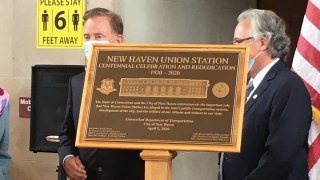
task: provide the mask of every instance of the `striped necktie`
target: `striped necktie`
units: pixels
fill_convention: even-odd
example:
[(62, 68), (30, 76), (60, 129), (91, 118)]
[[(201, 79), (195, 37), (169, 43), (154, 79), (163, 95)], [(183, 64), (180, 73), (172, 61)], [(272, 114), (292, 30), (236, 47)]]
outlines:
[(253, 84), (253, 80), (250, 80), (248, 84), (247, 83), (246, 92), (246, 99), (247, 99), (251, 92), (254, 88)]

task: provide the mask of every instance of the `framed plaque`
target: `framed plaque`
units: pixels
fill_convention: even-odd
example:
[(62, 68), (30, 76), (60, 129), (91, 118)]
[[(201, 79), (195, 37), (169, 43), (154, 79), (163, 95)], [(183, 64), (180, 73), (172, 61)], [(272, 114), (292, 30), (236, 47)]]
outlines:
[(201, 151), (215, 151), (236, 152), (240, 151), (247, 71), (248, 47), (244, 46), (225, 45), (143, 44), (94, 44), (91, 53), (86, 71), (76, 142), (76, 146), (83, 147), (126, 149), (180, 150)]

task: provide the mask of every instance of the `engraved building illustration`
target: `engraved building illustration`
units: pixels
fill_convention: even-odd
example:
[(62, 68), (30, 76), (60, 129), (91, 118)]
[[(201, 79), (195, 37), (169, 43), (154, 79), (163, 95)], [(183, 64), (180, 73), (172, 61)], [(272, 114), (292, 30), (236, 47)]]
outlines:
[(156, 97), (179, 98), (207, 98), (207, 92), (209, 85), (209, 80), (202, 80), (180, 79), (174, 79), (152, 78), (122, 78), (120, 84), (120, 96), (146, 97)]

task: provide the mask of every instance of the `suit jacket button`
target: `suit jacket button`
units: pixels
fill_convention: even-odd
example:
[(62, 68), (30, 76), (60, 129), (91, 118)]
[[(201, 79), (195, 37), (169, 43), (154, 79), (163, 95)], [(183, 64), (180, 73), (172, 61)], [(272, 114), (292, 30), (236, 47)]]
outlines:
[(103, 168), (102, 170), (102, 167), (98, 167), (98, 171), (101, 172), (102, 172)]

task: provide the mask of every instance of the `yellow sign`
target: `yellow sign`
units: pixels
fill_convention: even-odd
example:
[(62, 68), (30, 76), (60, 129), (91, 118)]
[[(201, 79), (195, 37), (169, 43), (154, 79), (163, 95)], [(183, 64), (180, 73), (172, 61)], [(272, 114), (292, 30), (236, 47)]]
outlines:
[(83, 35), (82, 20), (84, 12), (84, 0), (37, 0), (37, 48), (83, 48)]

